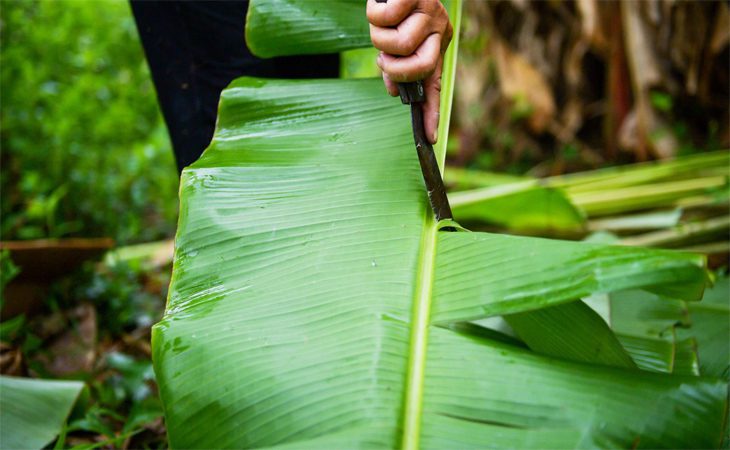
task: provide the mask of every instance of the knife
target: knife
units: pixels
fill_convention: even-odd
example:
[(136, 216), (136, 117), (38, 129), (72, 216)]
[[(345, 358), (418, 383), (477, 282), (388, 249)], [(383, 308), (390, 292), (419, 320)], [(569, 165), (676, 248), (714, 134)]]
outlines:
[(402, 104), (409, 104), (411, 109), (411, 118), (413, 134), (420, 165), (428, 196), (429, 202), (437, 220), (449, 219), (453, 218), (446, 191), (433, 148), (426, 137), (423, 118), (423, 103), (426, 99), (422, 81), (397, 83)]
[[(425, 93), (422, 81), (397, 83), (399, 94), (403, 104), (409, 104), (411, 109), (411, 118), (413, 134), (420, 165), (428, 196), (429, 202), (437, 220), (449, 219), (453, 218), (436, 157), (432, 146), (426, 137), (423, 119), (423, 104), (425, 100)], [(387, 0), (374, 0), (378, 3), (387, 3)]]

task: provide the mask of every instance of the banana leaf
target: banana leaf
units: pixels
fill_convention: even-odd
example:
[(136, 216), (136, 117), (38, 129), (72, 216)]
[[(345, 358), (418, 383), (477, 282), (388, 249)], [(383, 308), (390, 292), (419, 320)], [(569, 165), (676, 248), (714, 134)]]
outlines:
[[(730, 176), (730, 151), (725, 149), (716, 151), (683, 156), (668, 160), (632, 164), (550, 177), (538, 180), (542, 185), (564, 189), (571, 194), (597, 192), (674, 180), (684, 180), (705, 177)], [(452, 168), (445, 175), (446, 181), (461, 190), (465, 190), (535, 180), (530, 177), (468, 169)]]
[(669, 160), (639, 163), (629, 165), (605, 168), (587, 172), (563, 175), (549, 178), (549, 184), (556, 187), (561, 187), (565, 189), (571, 194), (576, 194), (588, 192), (599, 192), (607, 189), (626, 188), (675, 180), (686, 180), (718, 176), (725, 177), (730, 176), (730, 151), (724, 149), (711, 152), (682, 156)]
[(249, 5), (246, 28), (246, 41), (249, 48), (255, 55), (265, 58), (290, 55), (335, 53), (351, 49), (371, 46), (368, 23), (365, 13), (366, 3), (360, 0), (252, 0)]
[[(640, 291), (629, 291), (611, 294), (611, 327), (618, 332), (622, 342), (626, 342), (626, 336), (646, 341), (651, 339), (663, 341), (668, 344), (685, 342), (672, 351), (684, 358), (674, 361), (681, 366), (690, 367), (699, 363), (699, 374), (724, 378), (730, 381), (730, 278), (726, 275), (721, 275), (715, 282), (714, 286), (706, 290), (701, 301), (689, 303), (665, 298)], [(686, 342), (696, 342), (695, 362), (691, 362), (690, 347)]]
[[(572, 362), (544, 356), (463, 325), (467, 321), (496, 315), (524, 313), (567, 303), (590, 293), (642, 287), (692, 301), (700, 297), (705, 281), (702, 257), (674, 252), (442, 230), (430, 211), (413, 145), (407, 108), (384, 94), (381, 80), (318, 80), (296, 81), (241, 78), (222, 93), (216, 135), (201, 159), (182, 172), (181, 207), (172, 280), (165, 317), (153, 328), (153, 358), (172, 448), (394, 448), (635, 446), (640, 448), (717, 446), (721, 438), (728, 387), (720, 379), (672, 376)], [(454, 74), (455, 42), (446, 58), (438, 157), (443, 161)], [(458, 31), (460, 9), (456, 3), (452, 19)], [(257, 21), (272, 20), (273, 11)]]
[(708, 290), (700, 303), (687, 303), (687, 310), (693, 325), (689, 328), (677, 328), (677, 335), (682, 338), (695, 338), (698, 346), (698, 357), (700, 365), (700, 373), (724, 378), (730, 382), (730, 278), (724, 276), (718, 280), (714, 286)]
[(51, 442), (61, 431), (69, 413), (84, 385), (80, 382), (30, 379), (5, 376), (0, 376), (0, 448), (7, 449), (40, 449)]
[(705, 242), (714, 239), (726, 239), (730, 233), (730, 216), (721, 216), (698, 221), (688, 222), (669, 229), (655, 231), (627, 237), (621, 240), (622, 244), (626, 245), (649, 246), (660, 246), (666, 248), (670, 248), (685, 247), (693, 244)]
[(449, 167), (444, 174), (444, 181), (456, 192), (473, 189), (497, 186), (522, 182), (535, 181), (534, 177), (522, 176), (504, 173), (470, 169), (466, 169), (459, 167)]
[(533, 181), (528, 181), (461, 192), (456, 192), (450, 195), (454, 214), (462, 221), (477, 220), (499, 225), (512, 229), (529, 230), (574, 231), (580, 231), (584, 228), (585, 216), (568, 198), (565, 193), (558, 189), (540, 186)]
[[(672, 206), (686, 206), (682, 203), (693, 196), (700, 196), (704, 202), (726, 203), (728, 182), (730, 175), (730, 152), (725, 150), (683, 157), (666, 162), (644, 163), (539, 179), (512, 176), (472, 170), (453, 169), (446, 172), (446, 181), (462, 190), (452, 193), (455, 210), (468, 219), (485, 221), (513, 228), (529, 228), (570, 231), (580, 227), (583, 222), (583, 216), (595, 217), (639, 211), (650, 208)], [(647, 218), (636, 217), (643, 226)], [(611, 225), (611, 219), (605, 219), (604, 223)], [(594, 228), (602, 222), (593, 221)]]
[(637, 366), (644, 370), (687, 375), (700, 375), (696, 340), (692, 338), (681, 340), (674, 337), (670, 339), (664, 339), (641, 336), (621, 335), (616, 336), (635, 362)]
[(682, 215), (682, 211), (679, 207), (674, 209), (622, 216), (593, 220), (589, 224), (589, 229), (595, 231), (601, 230), (610, 231), (640, 230), (669, 228), (679, 225)]
[[(182, 204), (173, 277), (167, 312), (153, 332), (154, 357), (172, 447), (251, 447), (297, 442), (304, 446), (366, 441), (389, 447), (414, 445), (433, 420), (435, 429), (442, 425), (440, 412), (429, 413), (424, 402), (444, 395), (471, 396), (471, 392), (429, 385), (428, 362), (438, 363), (438, 348), (466, 358), (484, 354), (477, 367), (487, 368), (509, 357), (525, 364), (507, 364), (516, 373), (502, 380), (511, 387), (516, 375), (542, 362), (548, 369), (556, 362), (492, 346), (491, 342), (455, 337), (430, 325), (526, 311), (566, 302), (593, 292), (663, 285), (689, 299), (698, 295), (705, 280), (700, 258), (684, 253), (474, 233), (438, 231), (426, 201), (418, 164), (411, 151), (408, 117), (397, 100), (384, 97), (380, 80), (274, 81), (247, 78), (236, 81), (223, 95), (217, 135), (203, 157), (183, 173)], [(583, 395), (625, 388), (628, 396), (644, 396), (641, 386), (657, 383), (657, 396), (685, 401), (704, 399), (691, 418), (695, 426), (677, 441), (671, 421), (687, 422), (685, 415), (658, 418), (646, 403), (641, 424), (652, 429), (646, 445), (713, 445), (721, 427), (713, 417), (725, 405), (724, 385), (706, 379), (666, 380), (660, 376), (593, 368), (608, 384), (592, 390), (592, 378), (568, 380)], [(629, 445), (643, 430), (616, 405), (614, 414), (596, 402), (595, 416), (562, 405), (573, 412), (553, 431), (562, 438), (588, 435)], [(550, 397), (557, 406), (565, 394), (527, 384), (514, 387)], [(546, 411), (538, 406), (524, 420), (511, 425), (523, 427)], [(338, 100), (345, 96), (353, 99), (358, 111)], [(482, 422), (459, 419), (469, 430)], [(464, 375), (454, 367), (454, 383)], [(568, 372), (583, 366), (561, 366)], [(562, 384), (561, 372), (551, 373)]]
[(582, 301), (578, 301), (549, 307), (526, 313), (521, 313), (505, 316), (507, 323), (532, 350), (539, 353), (571, 360), (618, 367), (635, 368), (637, 365), (602, 318)]

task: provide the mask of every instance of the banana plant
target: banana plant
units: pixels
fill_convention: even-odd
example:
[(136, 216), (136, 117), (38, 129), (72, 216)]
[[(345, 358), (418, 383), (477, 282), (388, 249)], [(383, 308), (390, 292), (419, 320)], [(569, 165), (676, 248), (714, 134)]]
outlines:
[[(641, 288), (671, 299), (699, 300), (707, 279), (702, 257), (686, 253), (458, 231), (457, 224), (435, 222), (427, 201), (413, 144), (407, 108), (386, 95), (381, 80), (270, 80), (241, 77), (222, 92), (216, 134), (202, 157), (182, 173), (181, 206), (172, 279), (165, 317), (153, 328), (153, 359), (165, 412), (170, 445), (175, 448), (432, 448), (713, 447), (722, 440), (728, 386), (721, 379), (654, 373), (638, 369), (609, 327), (578, 299), (591, 294)], [(361, 0), (253, 0), (248, 13), (247, 41), (261, 55), (341, 51), (346, 47), (370, 45)], [(438, 154), (443, 163), (453, 88), (457, 37), (445, 58)], [(480, 319), (504, 315), (518, 336), (511, 337), (478, 324)], [(448, 4), (457, 31), (461, 12), (459, 0)], [(540, 339), (532, 329), (549, 330)]]

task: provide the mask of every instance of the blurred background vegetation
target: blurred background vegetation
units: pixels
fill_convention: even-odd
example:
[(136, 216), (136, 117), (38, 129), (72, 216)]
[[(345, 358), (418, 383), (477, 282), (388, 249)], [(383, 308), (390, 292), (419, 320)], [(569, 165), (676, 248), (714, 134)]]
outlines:
[(618, 164), (666, 158), (729, 147), (730, 141), (728, 106), (730, 82), (728, 76), (730, 20), (726, 1), (698, 1), (678, 2), (659, 0), (615, 2), (595, 0), (555, 1), (493, 0), (465, 2), (456, 87), (454, 137), (450, 142), (450, 163), (477, 168), (543, 176)]
[[(603, 2), (596, 0), (556, 1), (465, 1), (455, 106), (448, 153), (448, 164), (476, 169), (542, 176), (726, 148), (730, 145), (728, 125), (728, 45), (730, 21), (726, 2)], [(2, 58), (1, 73), (2, 217), (0, 231), (4, 240), (78, 236), (109, 236), (121, 244), (154, 240), (173, 235), (177, 208), (177, 178), (170, 145), (127, 2), (101, 1), (93, 8), (82, 2), (33, 1), (3, 2), (1, 31)]]
[[(729, 145), (728, 115), (730, 19), (727, 2), (601, 1), (465, 0), (454, 107), (447, 156), (447, 176), (456, 217), (476, 229), (673, 248), (705, 253), (720, 277), (727, 270)], [(73, 237), (112, 237), (120, 247), (68, 276), (57, 278), (42, 294), (42, 309), (0, 321), (0, 369), (4, 375), (82, 379), (87, 386), (59, 440), (59, 447), (102, 448), (166, 447), (165, 433), (150, 360), (150, 326), (161, 317), (167, 292), (177, 211), (177, 171), (128, 2), (28, 1), (2, 1), (0, 27), (0, 120), (1, 172), (0, 234), (3, 241)], [(2, 287), (19, 274), (5, 251), (0, 254)], [(344, 74), (359, 72), (363, 57), (351, 59), (343, 68)], [(625, 165), (650, 160), (672, 160), (656, 165)], [(563, 177), (570, 172), (601, 170)], [(359, 53), (372, 61), (370, 50)]]
[(1, 230), (3, 240), (75, 236), (111, 236), (121, 243), (158, 239), (173, 234), (177, 207), (177, 175), (166, 130), (157, 105), (154, 90), (127, 2), (9, 1), (2, 4), (0, 83), (2, 87), (0, 122), (2, 154), (1, 187), (2, 191)]
[[(0, 29), (0, 79), (1, 185), (0, 234), (3, 241), (49, 238), (109, 236), (119, 245), (172, 238), (176, 224), (178, 176), (167, 135), (129, 5), (127, 1), (32, 1), (2, 1)], [(84, 380), (86, 386), (59, 440), (58, 448), (166, 448), (166, 437), (149, 353), (150, 325), (162, 316), (170, 270), (169, 258), (158, 264), (143, 263), (133, 258), (107, 257), (103, 263), (89, 262), (69, 275), (47, 280), (52, 285), (35, 290), (43, 305), (32, 311), (10, 317), (4, 313), (0, 328), (0, 368), (5, 375)], [(17, 275), (6, 251), (2, 253), (2, 287), (16, 274), (19, 280), (30, 270), (22, 268)], [(33, 303), (28, 297), (4, 299), (6, 307), (13, 302)]]

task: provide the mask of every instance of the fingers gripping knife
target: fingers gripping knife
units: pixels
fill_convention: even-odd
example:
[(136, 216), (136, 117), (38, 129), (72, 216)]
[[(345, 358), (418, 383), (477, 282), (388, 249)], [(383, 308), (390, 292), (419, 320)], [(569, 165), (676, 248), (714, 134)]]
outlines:
[[(433, 148), (426, 138), (423, 117), (423, 104), (425, 100), (425, 94), (422, 81), (398, 83), (398, 88), (402, 104), (409, 104), (411, 108), (412, 129), (417, 152), (430, 204), (433, 210), (437, 220), (452, 219), (452, 214), (435, 154)], [(386, 3), (388, 0), (374, 0), (378, 3)]]

